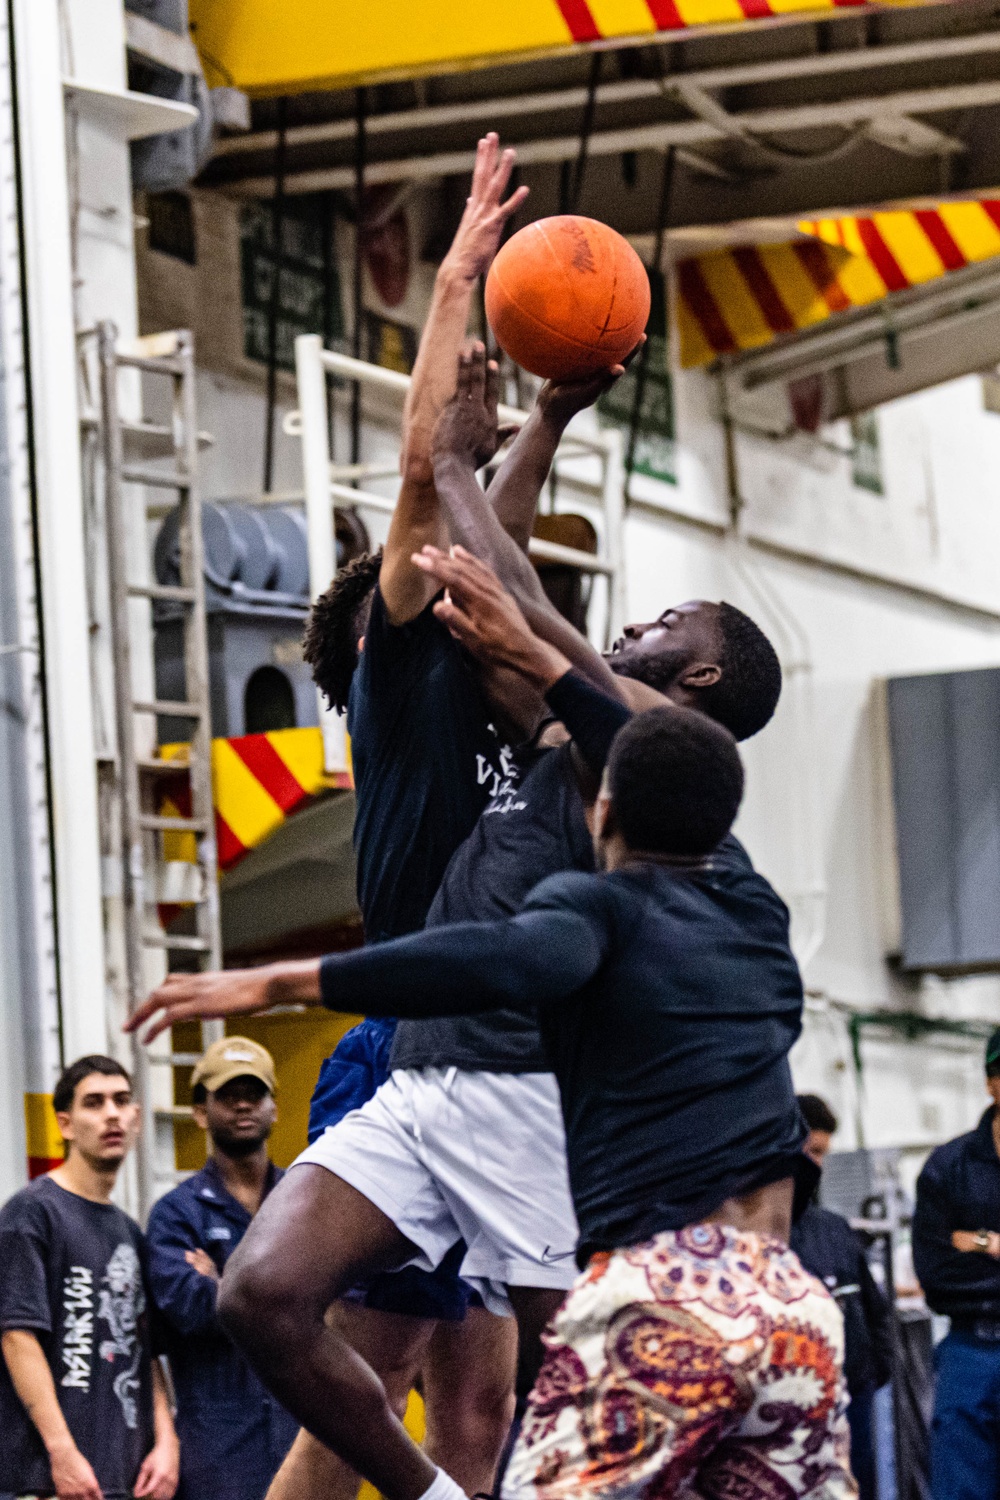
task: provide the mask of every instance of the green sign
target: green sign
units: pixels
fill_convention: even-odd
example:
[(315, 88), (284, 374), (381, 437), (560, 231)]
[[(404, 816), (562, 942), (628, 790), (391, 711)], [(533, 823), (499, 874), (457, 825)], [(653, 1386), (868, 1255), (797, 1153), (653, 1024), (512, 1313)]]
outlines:
[[(276, 321), (276, 363), (281, 369), (294, 370), (294, 339), (302, 333), (319, 333), (328, 347), (343, 337), (343, 319), (339, 281), (333, 243), (334, 221), (329, 198), (296, 198), (283, 215)], [(244, 350), (248, 358), (267, 364), (276, 260), (272, 204), (258, 200), (244, 206), (241, 219), (241, 256)]]

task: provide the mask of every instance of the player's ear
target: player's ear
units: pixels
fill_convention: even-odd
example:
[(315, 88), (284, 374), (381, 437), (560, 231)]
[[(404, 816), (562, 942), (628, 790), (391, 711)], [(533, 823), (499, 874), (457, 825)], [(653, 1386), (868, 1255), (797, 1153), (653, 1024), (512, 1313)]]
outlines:
[(679, 685), (695, 691), (706, 689), (718, 683), (722, 676), (722, 668), (717, 664), (701, 662), (696, 662), (682, 672), (677, 680)]

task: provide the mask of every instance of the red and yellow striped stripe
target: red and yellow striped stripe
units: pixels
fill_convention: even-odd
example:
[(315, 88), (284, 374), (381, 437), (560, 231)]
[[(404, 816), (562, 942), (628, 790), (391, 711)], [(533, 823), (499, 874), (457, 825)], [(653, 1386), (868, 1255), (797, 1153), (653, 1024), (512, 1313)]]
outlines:
[[(237, 863), (249, 850), (264, 841), (288, 815), (322, 790), (349, 787), (353, 785), (350, 772), (328, 776), (324, 768), (322, 733), (319, 728), (303, 728), (212, 741), (213, 796), (219, 864), (224, 871)], [(195, 835), (181, 832), (162, 834), (164, 860), (192, 862), (195, 858)], [(164, 816), (188, 816), (191, 808), (189, 788), (166, 783), (160, 806)], [(166, 746), (160, 751), (164, 759), (186, 758), (187, 745)]]
[(678, 263), (676, 274), (676, 311), (683, 367), (704, 365), (719, 355), (759, 347), (784, 334), (799, 331), (838, 312), (876, 302), (888, 294), (916, 286), (972, 264), (1000, 256), (1000, 198), (941, 204), (931, 209), (889, 211), (866, 216), (801, 222), (797, 227), (802, 237), (779, 244), (747, 246), (709, 252)]
[(25, 1120), (29, 1179), (33, 1180), (61, 1164), (64, 1159), (63, 1143), (56, 1123), (51, 1094), (27, 1092), (24, 1096)]

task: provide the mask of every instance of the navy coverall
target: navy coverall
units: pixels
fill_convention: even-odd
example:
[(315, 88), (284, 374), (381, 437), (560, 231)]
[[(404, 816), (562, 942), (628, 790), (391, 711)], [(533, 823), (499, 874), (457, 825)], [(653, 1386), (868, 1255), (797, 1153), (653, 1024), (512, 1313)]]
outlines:
[(986, 1252), (956, 1250), (951, 1243), (952, 1231), (1000, 1231), (1000, 1163), (993, 1135), (994, 1107), (989, 1107), (974, 1130), (934, 1150), (918, 1178), (912, 1240), (915, 1269), (930, 1308), (951, 1318), (951, 1330), (935, 1351), (937, 1381), (931, 1439), (931, 1490), (934, 1500), (993, 1500), (1000, 1492), (1000, 1263)]
[[(298, 1425), (266, 1391), (245, 1359), (221, 1329), (216, 1317), (217, 1281), (196, 1271), (184, 1258), (186, 1250), (203, 1249), (221, 1272), (251, 1223), (251, 1215), (227, 1190), (212, 1160), (204, 1168), (159, 1200), (151, 1212), (147, 1233), (151, 1292), (163, 1320), (177, 1400), (176, 1423), (181, 1452), (181, 1478), (176, 1500), (262, 1500), (297, 1432)], [(265, 1197), (283, 1174), (271, 1164), (265, 1188)]]

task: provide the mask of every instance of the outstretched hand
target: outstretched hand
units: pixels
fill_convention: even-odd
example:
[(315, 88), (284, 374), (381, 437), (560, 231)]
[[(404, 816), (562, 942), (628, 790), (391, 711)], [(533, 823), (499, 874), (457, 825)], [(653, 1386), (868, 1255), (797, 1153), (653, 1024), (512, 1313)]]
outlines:
[(591, 406), (619, 380), (647, 340), (644, 333), (636, 346), (622, 363), (590, 373), (577, 379), (558, 382), (546, 381), (538, 392), (537, 403), (544, 412), (564, 427), (578, 412)]
[(123, 1029), (127, 1032), (135, 1032), (156, 1015), (156, 1019), (141, 1038), (147, 1045), (169, 1027), (179, 1022), (197, 1019), (210, 1019), (265, 1010), (272, 1004), (268, 970), (256, 969), (169, 975), (128, 1020)]
[(436, 462), (447, 456), (455, 457), (475, 469), (484, 467), (515, 429), (498, 429), (499, 370), (495, 360), (487, 361), (484, 344), (477, 342), (459, 356), (457, 387), (454, 394), (443, 410), (435, 425), (432, 441), (432, 460)]
[(511, 667), (543, 691), (567, 672), (572, 664), (557, 649), (533, 634), (518, 604), (488, 566), (458, 545), (448, 553), (427, 545), (411, 558), (415, 565), (445, 587), (445, 595), (434, 607), (434, 613), (473, 656), (487, 664)]
[(502, 201), (515, 163), (516, 152), (509, 148), (501, 152), (497, 133), (491, 132), (479, 140), (470, 194), (455, 238), (442, 266), (471, 283), (486, 273), (497, 251), (506, 222), (517, 210), (528, 195), (528, 188), (523, 186), (516, 189), (506, 201)]

